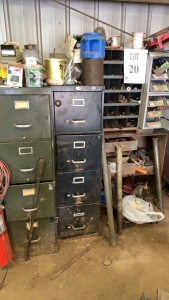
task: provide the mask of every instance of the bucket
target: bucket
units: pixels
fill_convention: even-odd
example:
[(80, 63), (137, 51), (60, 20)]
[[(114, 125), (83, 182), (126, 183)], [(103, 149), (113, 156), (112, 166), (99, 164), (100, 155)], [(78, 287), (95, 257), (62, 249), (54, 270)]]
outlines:
[(89, 59), (87, 58), (94, 59), (104, 59), (105, 55), (105, 39), (103, 35), (99, 33), (84, 33), (81, 40), (81, 58), (84, 59)]
[(132, 48), (135, 49), (142, 49), (143, 47), (143, 39), (144, 33), (140, 32), (133, 32), (132, 35)]
[(46, 80), (49, 85), (63, 85), (64, 79), (64, 73), (66, 61), (62, 59), (58, 59), (53, 58), (49, 59), (46, 59), (44, 60), (46, 72), (48, 77), (47, 80)]

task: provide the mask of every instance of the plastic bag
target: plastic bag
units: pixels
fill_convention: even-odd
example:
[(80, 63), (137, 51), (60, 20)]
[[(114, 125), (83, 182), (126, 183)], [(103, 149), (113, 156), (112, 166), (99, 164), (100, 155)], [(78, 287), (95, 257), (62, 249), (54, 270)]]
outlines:
[(122, 198), (122, 206), (123, 216), (127, 218), (130, 221), (134, 223), (141, 224), (147, 223), (158, 222), (164, 219), (164, 214), (160, 212), (155, 212), (151, 203), (143, 200), (144, 199), (140, 199), (133, 195), (129, 195)]

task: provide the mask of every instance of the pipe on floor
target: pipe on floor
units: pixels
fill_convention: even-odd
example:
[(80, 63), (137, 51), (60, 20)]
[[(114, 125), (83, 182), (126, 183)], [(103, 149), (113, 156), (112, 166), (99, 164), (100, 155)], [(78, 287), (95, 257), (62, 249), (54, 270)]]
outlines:
[(102, 161), (103, 171), (104, 187), (106, 199), (107, 211), (109, 225), (110, 237), (110, 245), (113, 247), (117, 246), (116, 245), (115, 236), (114, 221), (113, 214), (112, 199), (112, 195), (110, 185), (110, 181), (108, 173), (107, 161), (105, 149), (105, 144), (104, 135), (103, 133), (102, 151)]
[(118, 144), (117, 143), (116, 148), (117, 159), (116, 157), (117, 164), (116, 162), (117, 170), (117, 231), (120, 236), (122, 233), (122, 145)]
[(152, 138), (153, 149), (154, 157), (154, 161), (155, 173), (156, 181), (157, 197), (157, 205), (159, 209), (162, 213), (164, 213), (163, 200), (162, 196), (162, 192), (161, 175), (160, 168), (159, 155), (158, 142), (158, 138)]

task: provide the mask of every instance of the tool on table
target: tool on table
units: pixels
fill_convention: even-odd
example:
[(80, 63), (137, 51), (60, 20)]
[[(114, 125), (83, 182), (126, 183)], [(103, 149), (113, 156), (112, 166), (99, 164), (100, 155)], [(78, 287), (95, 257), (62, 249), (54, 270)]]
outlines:
[(30, 248), (32, 240), (33, 231), (33, 227), (36, 214), (36, 212), (38, 208), (37, 206), (38, 200), (39, 189), (40, 183), (42, 176), (44, 164), (44, 159), (40, 159), (38, 162), (37, 177), (37, 181), (35, 190), (35, 194), (34, 201), (30, 218), (30, 227), (28, 239), (27, 250), (26, 257), (26, 261), (28, 261), (30, 257)]

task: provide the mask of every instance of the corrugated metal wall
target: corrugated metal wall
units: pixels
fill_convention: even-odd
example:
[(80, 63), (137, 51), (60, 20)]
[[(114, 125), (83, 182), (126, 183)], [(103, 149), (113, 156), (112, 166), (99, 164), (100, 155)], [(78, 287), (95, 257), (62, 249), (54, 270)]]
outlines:
[[(22, 49), (25, 43), (37, 43), (42, 54), (43, 58), (49, 57), (49, 53), (56, 47), (56, 52), (61, 53), (61, 45), (63, 44), (65, 33), (76, 34), (93, 31), (98, 25), (102, 26), (101, 24), (89, 18), (53, 2), (54, 1), (48, 0), (0, 0), (0, 44), (6, 41), (17, 41)], [(69, 4), (75, 8), (111, 24), (128, 32), (139, 31), (145, 32), (148, 35), (169, 25), (168, 19), (169, 11), (169, 5), (155, 5), (127, 3), (95, 1), (89, 1), (59, 0), (63, 3)], [(107, 37), (114, 35), (120, 35), (122, 43), (131, 41), (131, 37), (104, 25)]]

